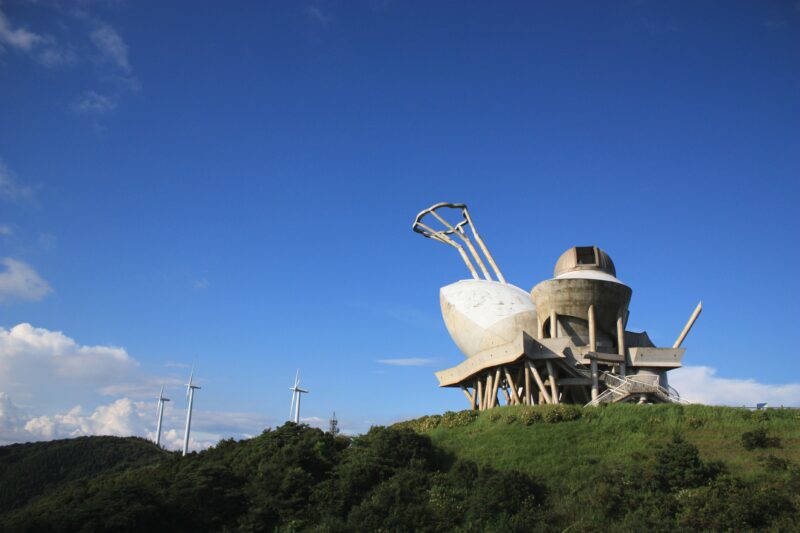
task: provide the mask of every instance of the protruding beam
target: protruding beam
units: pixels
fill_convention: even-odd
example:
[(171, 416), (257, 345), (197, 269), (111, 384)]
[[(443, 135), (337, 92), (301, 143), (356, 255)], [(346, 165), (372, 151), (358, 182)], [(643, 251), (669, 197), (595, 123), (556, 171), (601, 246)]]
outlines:
[(680, 347), (685, 338), (688, 334), (696, 320), (699, 316), (702, 310), (702, 302), (699, 302), (697, 306), (682, 331), (680, 335), (673, 345), (673, 348), (676, 349)]
[(551, 391), (551, 397), (554, 404), (559, 404), (559, 397), (557, 385), (556, 380), (556, 375), (553, 364), (550, 360), (546, 360), (546, 365), (548, 372)]
[(485, 390), (484, 409), (490, 409), (493, 407), (491, 399), (491, 393), (493, 389), (493, 376), (489, 373), (486, 379)]
[(481, 250), (487, 259), (495, 273), (498, 279), (502, 283), (507, 283), (503, 275), (499, 269), (493, 257), (489, 251), (483, 240), (480, 236), (466, 208), (464, 208), (463, 213), (468, 222), (471, 227), (473, 235)]
[(533, 405), (534, 402), (531, 379), (531, 374), (527, 368), (527, 360), (523, 368), (525, 384), (525, 405)]
[(500, 383), (501, 372), (500, 368), (497, 368), (495, 373), (492, 391), (492, 395), (490, 399), (491, 403), (491, 407), (497, 406), (497, 395)]
[(530, 361), (527, 361), (528, 367), (532, 374), (540, 390), (540, 393), (547, 404), (552, 403), (549, 395), (544, 385), (543, 381), (536, 368)]
[(512, 400), (514, 404), (520, 404), (521, 400), (518, 394), (516, 385), (510, 373), (506, 367), (504, 370), (508, 384), (510, 385), (511, 390)]
[(468, 392), (467, 388), (463, 385), (461, 385), (461, 388), (463, 392), (467, 398), (470, 404), (470, 409), (475, 409), (475, 405), (474, 407), (475, 401), (474, 396)]

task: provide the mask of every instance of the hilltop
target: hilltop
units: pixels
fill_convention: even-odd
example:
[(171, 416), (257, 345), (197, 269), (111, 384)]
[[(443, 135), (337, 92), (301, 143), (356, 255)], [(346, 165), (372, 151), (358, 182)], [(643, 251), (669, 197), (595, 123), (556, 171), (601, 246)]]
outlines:
[(614, 405), (590, 410), (569, 406), (506, 407), (478, 413), (469, 411), (415, 419), (354, 438), (336, 437), (316, 429), (289, 423), (244, 441), (223, 440), (211, 449), (182, 458), (137, 438), (94, 437), (0, 447), (0, 529), (18, 531), (126, 530), (361, 531), (388, 530), (457, 531), (594, 531), (600, 523), (611, 532), (650, 529), (655, 531), (764, 529), (790, 532), (800, 517), (800, 412), (793, 410), (750, 411), (739, 409), (667, 405), (648, 406)]

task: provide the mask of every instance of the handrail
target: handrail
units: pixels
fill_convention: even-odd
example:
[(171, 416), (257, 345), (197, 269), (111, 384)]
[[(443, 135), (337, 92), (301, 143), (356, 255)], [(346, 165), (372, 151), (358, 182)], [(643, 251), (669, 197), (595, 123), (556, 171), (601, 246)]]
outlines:
[(606, 372), (601, 372), (601, 376), (608, 388), (596, 398), (586, 404), (585, 407), (599, 405), (607, 398), (616, 394), (630, 394), (634, 387), (644, 387), (652, 389), (646, 392), (651, 392), (661, 396), (672, 402), (682, 404), (688, 404), (691, 403), (681, 398), (677, 391), (673, 387), (666, 388), (657, 383), (648, 382), (636, 379), (635, 376), (627, 377), (623, 377)]

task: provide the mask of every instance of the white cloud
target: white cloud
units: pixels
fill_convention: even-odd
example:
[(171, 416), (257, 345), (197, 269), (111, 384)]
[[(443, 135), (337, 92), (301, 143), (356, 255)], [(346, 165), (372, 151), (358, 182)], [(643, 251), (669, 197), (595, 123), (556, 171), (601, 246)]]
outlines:
[(84, 346), (60, 332), (34, 327), (27, 323), (21, 323), (8, 330), (0, 327), (0, 390), (13, 393), (15, 397), (40, 403), (47, 399), (53, 399), (56, 394), (66, 397), (84, 397), (102, 385), (128, 377), (138, 364), (124, 349), (110, 346)]
[(117, 106), (116, 98), (98, 93), (93, 90), (88, 90), (73, 103), (72, 108), (75, 112), (90, 114), (102, 114), (114, 110)]
[(0, 159), (0, 198), (4, 198), (12, 200), (27, 200), (32, 199), (34, 192), (33, 188), (19, 184), (15, 173), (5, 165), (2, 159)]
[(758, 403), (766, 402), (772, 407), (785, 406), (800, 407), (800, 383), (772, 384), (759, 383), (752, 379), (731, 379), (717, 376), (717, 370), (713, 368), (704, 366), (685, 366), (669, 373), (670, 384), (680, 392), (681, 397), (691, 402), (711, 405), (754, 406)]
[(0, 392), (0, 445), (5, 444), (19, 440), (24, 440), (24, 426), (28, 418), (26, 413), (14, 403), (8, 395), (4, 392)]
[(14, 232), (10, 225), (0, 225), (0, 235), (5, 236), (12, 236)]
[(45, 41), (44, 37), (28, 30), (22, 27), (12, 28), (12, 24), (4, 13), (0, 10), (0, 44), (4, 44), (16, 49), (26, 52), (30, 51), (37, 45)]
[(98, 406), (90, 415), (84, 417), (81, 406), (76, 406), (65, 414), (52, 417), (42, 416), (30, 419), (25, 426), (25, 430), (37, 437), (48, 439), (74, 437), (86, 435), (103, 435), (128, 436), (142, 433), (145, 423), (143, 410), (144, 404), (137, 404), (127, 398), (121, 398), (110, 404)]
[(435, 361), (431, 359), (421, 358), (398, 358), (396, 359), (385, 359), (377, 360), (378, 363), (386, 365), (395, 366), (426, 366), (431, 364)]
[(110, 25), (106, 23), (100, 23), (97, 28), (89, 35), (92, 42), (104, 58), (125, 73), (129, 73), (131, 69), (128, 57), (128, 47), (118, 32)]
[(0, 10), (0, 52), (2, 52), (2, 45), (4, 44), (20, 52), (26, 53), (44, 66), (51, 68), (74, 64), (77, 60), (77, 56), (72, 48), (61, 48), (52, 36), (38, 34), (23, 27), (12, 28), (11, 20)]
[(44, 47), (36, 56), (36, 60), (45, 67), (52, 68), (73, 65), (78, 61), (78, 57), (74, 50), (70, 48), (59, 48), (54, 45)]
[[(177, 449), (181, 448), (186, 410), (184, 380), (178, 377), (157, 377), (140, 375), (137, 363), (123, 348), (104, 345), (82, 345), (63, 333), (22, 323), (9, 329), (0, 328), (0, 443), (94, 435), (140, 436), (153, 439), (156, 425), (156, 396), (161, 385), (166, 385), (165, 395), (173, 399), (165, 408), (163, 441), (168, 448)], [(259, 413), (228, 411), (207, 411), (202, 393), (195, 400), (190, 449), (201, 449), (215, 444), (224, 437), (243, 438), (258, 434), (268, 426), (279, 422)], [(115, 398), (97, 402), (103, 395)], [(10, 396), (22, 402), (13, 403)]]
[(35, 270), (25, 263), (11, 258), (3, 258), (0, 262), (5, 268), (5, 270), (0, 271), (0, 303), (4, 303), (15, 300), (39, 301), (53, 290), (50, 286)]

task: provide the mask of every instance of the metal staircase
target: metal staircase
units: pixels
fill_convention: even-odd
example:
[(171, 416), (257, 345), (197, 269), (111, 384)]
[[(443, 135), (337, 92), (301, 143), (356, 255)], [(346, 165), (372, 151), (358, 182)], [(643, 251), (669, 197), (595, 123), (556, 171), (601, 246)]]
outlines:
[(606, 389), (598, 397), (586, 404), (586, 406), (596, 406), (603, 403), (618, 403), (634, 395), (645, 395), (662, 402), (667, 403), (690, 404), (685, 400), (683, 400), (675, 389), (662, 387), (655, 380), (649, 381), (644, 380), (639, 376), (624, 377), (606, 372), (601, 372), (600, 379), (606, 383)]

